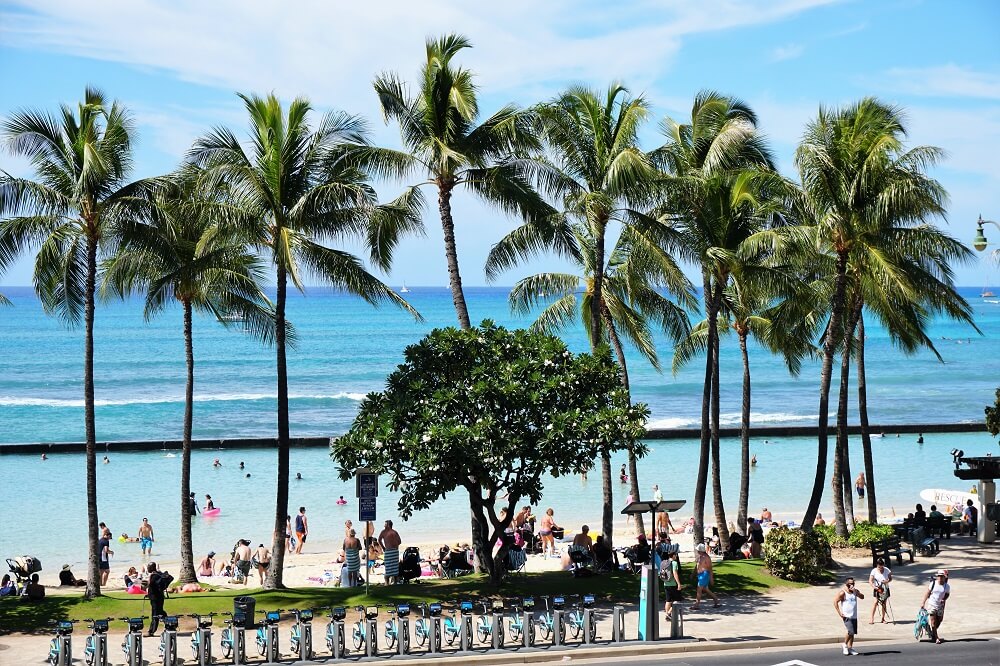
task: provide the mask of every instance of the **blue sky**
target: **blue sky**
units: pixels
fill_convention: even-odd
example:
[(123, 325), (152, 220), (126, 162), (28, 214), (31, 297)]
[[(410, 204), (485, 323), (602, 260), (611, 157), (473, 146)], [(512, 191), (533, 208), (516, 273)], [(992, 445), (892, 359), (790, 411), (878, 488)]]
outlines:
[[(794, 176), (792, 157), (804, 124), (824, 105), (840, 105), (871, 94), (906, 107), (911, 143), (942, 146), (950, 158), (934, 172), (951, 194), (946, 231), (968, 243), (978, 214), (1000, 221), (1000, 1), (987, 0), (957, 2), (813, 0), (680, 1), (674, 0), (571, 1), (484, 3), (400, 0), (361, 3), (172, 0), (38, 0), (0, 3), (0, 66), (5, 94), (0, 101), (0, 116), (22, 106), (55, 110), (61, 102), (75, 103), (89, 83), (132, 108), (140, 129), (136, 178), (171, 171), (196, 136), (220, 123), (242, 132), (246, 119), (234, 91), (275, 92), (286, 99), (307, 95), (319, 110), (337, 108), (366, 116), (379, 143), (397, 145), (396, 128), (383, 125), (370, 83), (375, 73), (393, 69), (412, 81), (417, 72), (426, 36), (455, 31), (467, 35), (476, 47), (462, 54), (461, 63), (477, 72), (485, 114), (510, 101), (525, 105), (549, 98), (571, 82), (603, 88), (616, 79), (650, 99), (655, 117), (684, 117), (697, 90), (710, 88), (745, 99), (756, 111), (786, 174)], [(489, 247), (515, 224), (466, 195), (455, 199), (456, 234), (465, 284), (485, 284), (482, 268)], [(425, 213), (427, 236), (404, 241), (389, 279), (392, 284), (446, 285), (447, 277), (436, 209)], [(998, 284), (1000, 273), (984, 254), (980, 265), (957, 268), (959, 285)], [(498, 283), (507, 284), (538, 270), (559, 270), (559, 263), (545, 258), (508, 272)], [(30, 284), (30, 260), (24, 259), (0, 278), (0, 285)], [(28, 176), (26, 164), (2, 153), (0, 169)], [(644, 148), (659, 145), (655, 120), (643, 132)], [(380, 192), (387, 199), (400, 190), (389, 183)], [(1000, 242), (1000, 230), (990, 227), (986, 232)]]

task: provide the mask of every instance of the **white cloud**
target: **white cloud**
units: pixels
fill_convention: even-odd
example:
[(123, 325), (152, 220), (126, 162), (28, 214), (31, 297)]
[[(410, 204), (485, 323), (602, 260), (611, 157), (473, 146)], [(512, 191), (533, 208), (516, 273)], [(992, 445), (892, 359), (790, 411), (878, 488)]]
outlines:
[(925, 68), (890, 68), (885, 74), (885, 86), (892, 90), (922, 96), (951, 97), (967, 97), (1000, 100), (1000, 74), (993, 71), (983, 72), (952, 64)]
[(792, 43), (774, 48), (771, 52), (770, 58), (772, 62), (778, 62), (797, 58), (803, 54), (805, 49), (802, 44)]

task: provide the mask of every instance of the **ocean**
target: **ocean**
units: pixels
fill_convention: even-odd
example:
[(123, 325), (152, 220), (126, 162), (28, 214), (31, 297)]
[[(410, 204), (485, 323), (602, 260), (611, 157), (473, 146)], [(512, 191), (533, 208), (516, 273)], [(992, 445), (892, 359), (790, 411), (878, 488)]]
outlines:
[[(363, 395), (380, 389), (407, 346), (435, 327), (455, 325), (455, 318), (448, 289), (411, 287), (407, 298), (427, 319), (422, 323), (393, 308), (376, 308), (332, 290), (316, 289), (290, 296), (288, 314), (297, 331), (298, 345), (288, 354), (292, 436), (335, 436), (347, 431)], [(953, 322), (935, 321), (929, 330), (944, 362), (926, 350), (908, 357), (894, 347), (883, 330), (869, 321), (867, 355), (870, 417), (873, 424), (979, 422), (1000, 381), (1000, 302), (979, 297), (979, 288), (964, 288), (983, 334)], [(176, 308), (147, 323), (140, 299), (100, 304), (94, 330), (97, 434), (99, 441), (181, 439), (185, 371), (180, 309)], [(83, 441), (82, 334), (45, 315), (31, 289), (4, 288), (15, 307), (0, 309), (0, 443)], [(5, 527), (0, 533), (0, 556), (31, 553), (52, 564), (84, 562), (86, 550), (83, 454), (55, 454), (42, 463), (36, 455), (4, 455), (0, 502)], [(196, 369), (195, 438), (273, 437), (276, 431), (274, 352), (246, 336), (238, 324), (229, 328), (200, 316), (194, 326)], [(191, 486), (201, 502), (207, 492), (223, 510), (220, 518), (195, 521), (195, 551), (228, 552), (235, 538), (269, 541), (274, 489), (273, 450), (195, 451)], [(99, 514), (117, 534), (134, 532), (145, 515), (157, 530), (157, 551), (176, 558), (180, 458), (166, 451), (112, 453), (110, 463), (98, 467)], [(997, 447), (986, 434), (933, 435), (919, 446), (912, 434), (896, 438), (887, 424), (885, 437), (874, 442), (881, 508), (908, 511), (923, 488), (967, 489), (951, 475), (951, 447), (982, 454)], [(338, 546), (344, 518), (357, 518), (352, 484), (341, 482), (325, 448), (293, 449), (291, 473), (302, 472), (303, 481), (291, 481), (290, 511), (309, 506), (312, 548), (328, 550)], [(807, 502), (815, 467), (813, 438), (753, 439), (753, 449), (759, 461), (751, 480), (751, 511), (766, 505), (774, 512), (795, 516)], [(780, 360), (755, 347), (751, 352), (754, 425), (809, 425), (815, 423), (819, 365), (806, 363), (799, 377), (790, 377)], [(661, 342), (661, 362), (667, 371), (659, 375), (634, 353), (629, 358), (634, 399), (651, 406), (650, 428), (693, 427), (700, 422), (702, 364), (697, 360), (674, 376), (669, 373), (671, 347)], [(658, 482), (668, 499), (692, 499), (698, 445), (694, 440), (650, 441), (651, 454), (639, 464), (642, 489)], [(547, 480), (543, 506), (553, 506), (560, 524), (600, 521), (600, 475), (594, 472), (587, 481), (574, 476)], [(468, 511), (462, 493), (455, 493), (399, 526), (405, 541), (425, 543), (465, 537)], [(722, 340), (722, 414), (724, 424), (739, 425), (742, 371), (735, 337)], [(509, 327), (526, 326), (531, 320), (509, 314), (506, 288), (468, 288), (467, 296), (473, 321), (490, 319)], [(723, 442), (724, 486), (730, 513), (735, 516), (738, 479), (738, 441)], [(379, 519), (397, 517), (393, 495), (386, 490), (379, 497)], [(572, 350), (587, 350), (581, 326), (563, 333)], [(861, 469), (860, 444), (852, 437), (854, 474)], [(130, 548), (123, 545), (117, 561), (128, 563)], [(333, 504), (339, 494), (352, 501), (343, 508)], [(616, 504), (626, 495), (616, 483)], [(222, 458), (222, 468), (211, 467), (215, 456)]]

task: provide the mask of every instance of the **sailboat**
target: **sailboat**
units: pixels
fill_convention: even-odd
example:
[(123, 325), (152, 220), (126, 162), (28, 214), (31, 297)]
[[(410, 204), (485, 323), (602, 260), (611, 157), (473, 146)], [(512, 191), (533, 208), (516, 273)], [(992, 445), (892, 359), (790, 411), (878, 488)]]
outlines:
[(405, 284), (404, 282), (401, 288), (400, 287), (399, 293), (409, 293), (410, 291)]
[(991, 289), (989, 285), (989, 277), (987, 274), (986, 284), (983, 288), (981, 295), (982, 298), (986, 298), (995, 297), (995, 293)]

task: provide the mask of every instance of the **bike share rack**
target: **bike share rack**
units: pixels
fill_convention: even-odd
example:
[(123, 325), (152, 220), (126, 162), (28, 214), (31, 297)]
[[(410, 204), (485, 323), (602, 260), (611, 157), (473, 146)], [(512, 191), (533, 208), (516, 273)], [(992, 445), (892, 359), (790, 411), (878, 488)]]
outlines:
[(215, 613), (213, 613), (203, 616), (195, 614), (190, 616), (195, 619), (197, 625), (195, 630), (192, 634), (192, 647), (194, 657), (198, 666), (211, 666), (213, 662), (212, 657), (212, 626), (213, 622), (212, 617)]
[(160, 649), (163, 666), (176, 666), (178, 655), (177, 632), (179, 620), (177, 616), (163, 616), (164, 629), (161, 635)]
[(461, 618), (460, 629), (460, 652), (466, 653), (471, 651), (472, 647), (472, 639), (473, 603), (470, 601), (462, 601), (460, 604), (460, 614)]
[(593, 605), (595, 601), (594, 595), (588, 594), (583, 597), (582, 603), (583, 609), (582, 613), (583, 617), (583, 643), (588, 645), (594, 643), (596, 637), (595, 632), (592, 631), (592, 627), (596, 627), (596, 623), (594, 619), (594, 610)]
[(625, 610), (623, 606), (619, 605), (614, 605), (612, 612), (612, 642), (619, 643), (626, 641), (624, 620)]
[(553, 622), (552, 631), (552, 646), (556, 647), (564, 645), (565, 641), (565, 627), (564, 620), (565, 598), (561, 596), (552, 597), (552, 618)]
[(333, 660), (338, 660), (346, 657), (343, 653), (346, 639), (344, 622), (347, 614), (345, 607), (331, 607), (330, 612), (331, 623), (327, 626), (332, 626), (333, 634), (329, 641), (332, 645), (328, 644)]
[(367, 657), (373, 657), (378, 656), (377, 640), (378, 638), (378, 606), (370, 606), (365, 609), (365, 620), (366, 629), (365, 652)]
[(502, 637), (504, 616), (503, 618), (504, 607), (502, 599), (497, 599), (492, 602), (491, 611), (491, 644), (493, 649), (502, 649), (504, 641)]
[(442, 605), (439, 603), (431, 603), (428, 607), (428, 621), (430, 625), (428, 641), (429, 650), (429, 654), (437, 654), (441, 652), (442, 627), (441, 625), (442, 617)]
[(396, 640), (397, 654), (402, 655), (409, 654), (410, 648), (409, 618), (410, 608), (410, 604), (399, 604), (396, 608), (396, 623), (397, 635)]
[(109, 626), (109, 619), (87, 619), (85, 621), (90, 623), (92, 633), (88, 638), (86, 643), (85, 656), (86, 663), (91, 666), (108, 666), (107, 633)]
[(294, 610), (297, 630), (297, 641), (290, 641), (290, 645), (293, 649), (293, 661), (307, 661), (312, 659), (313, 655), (312, 630), (312, 620), (314, 616), (313, 610), (309, 609)]

